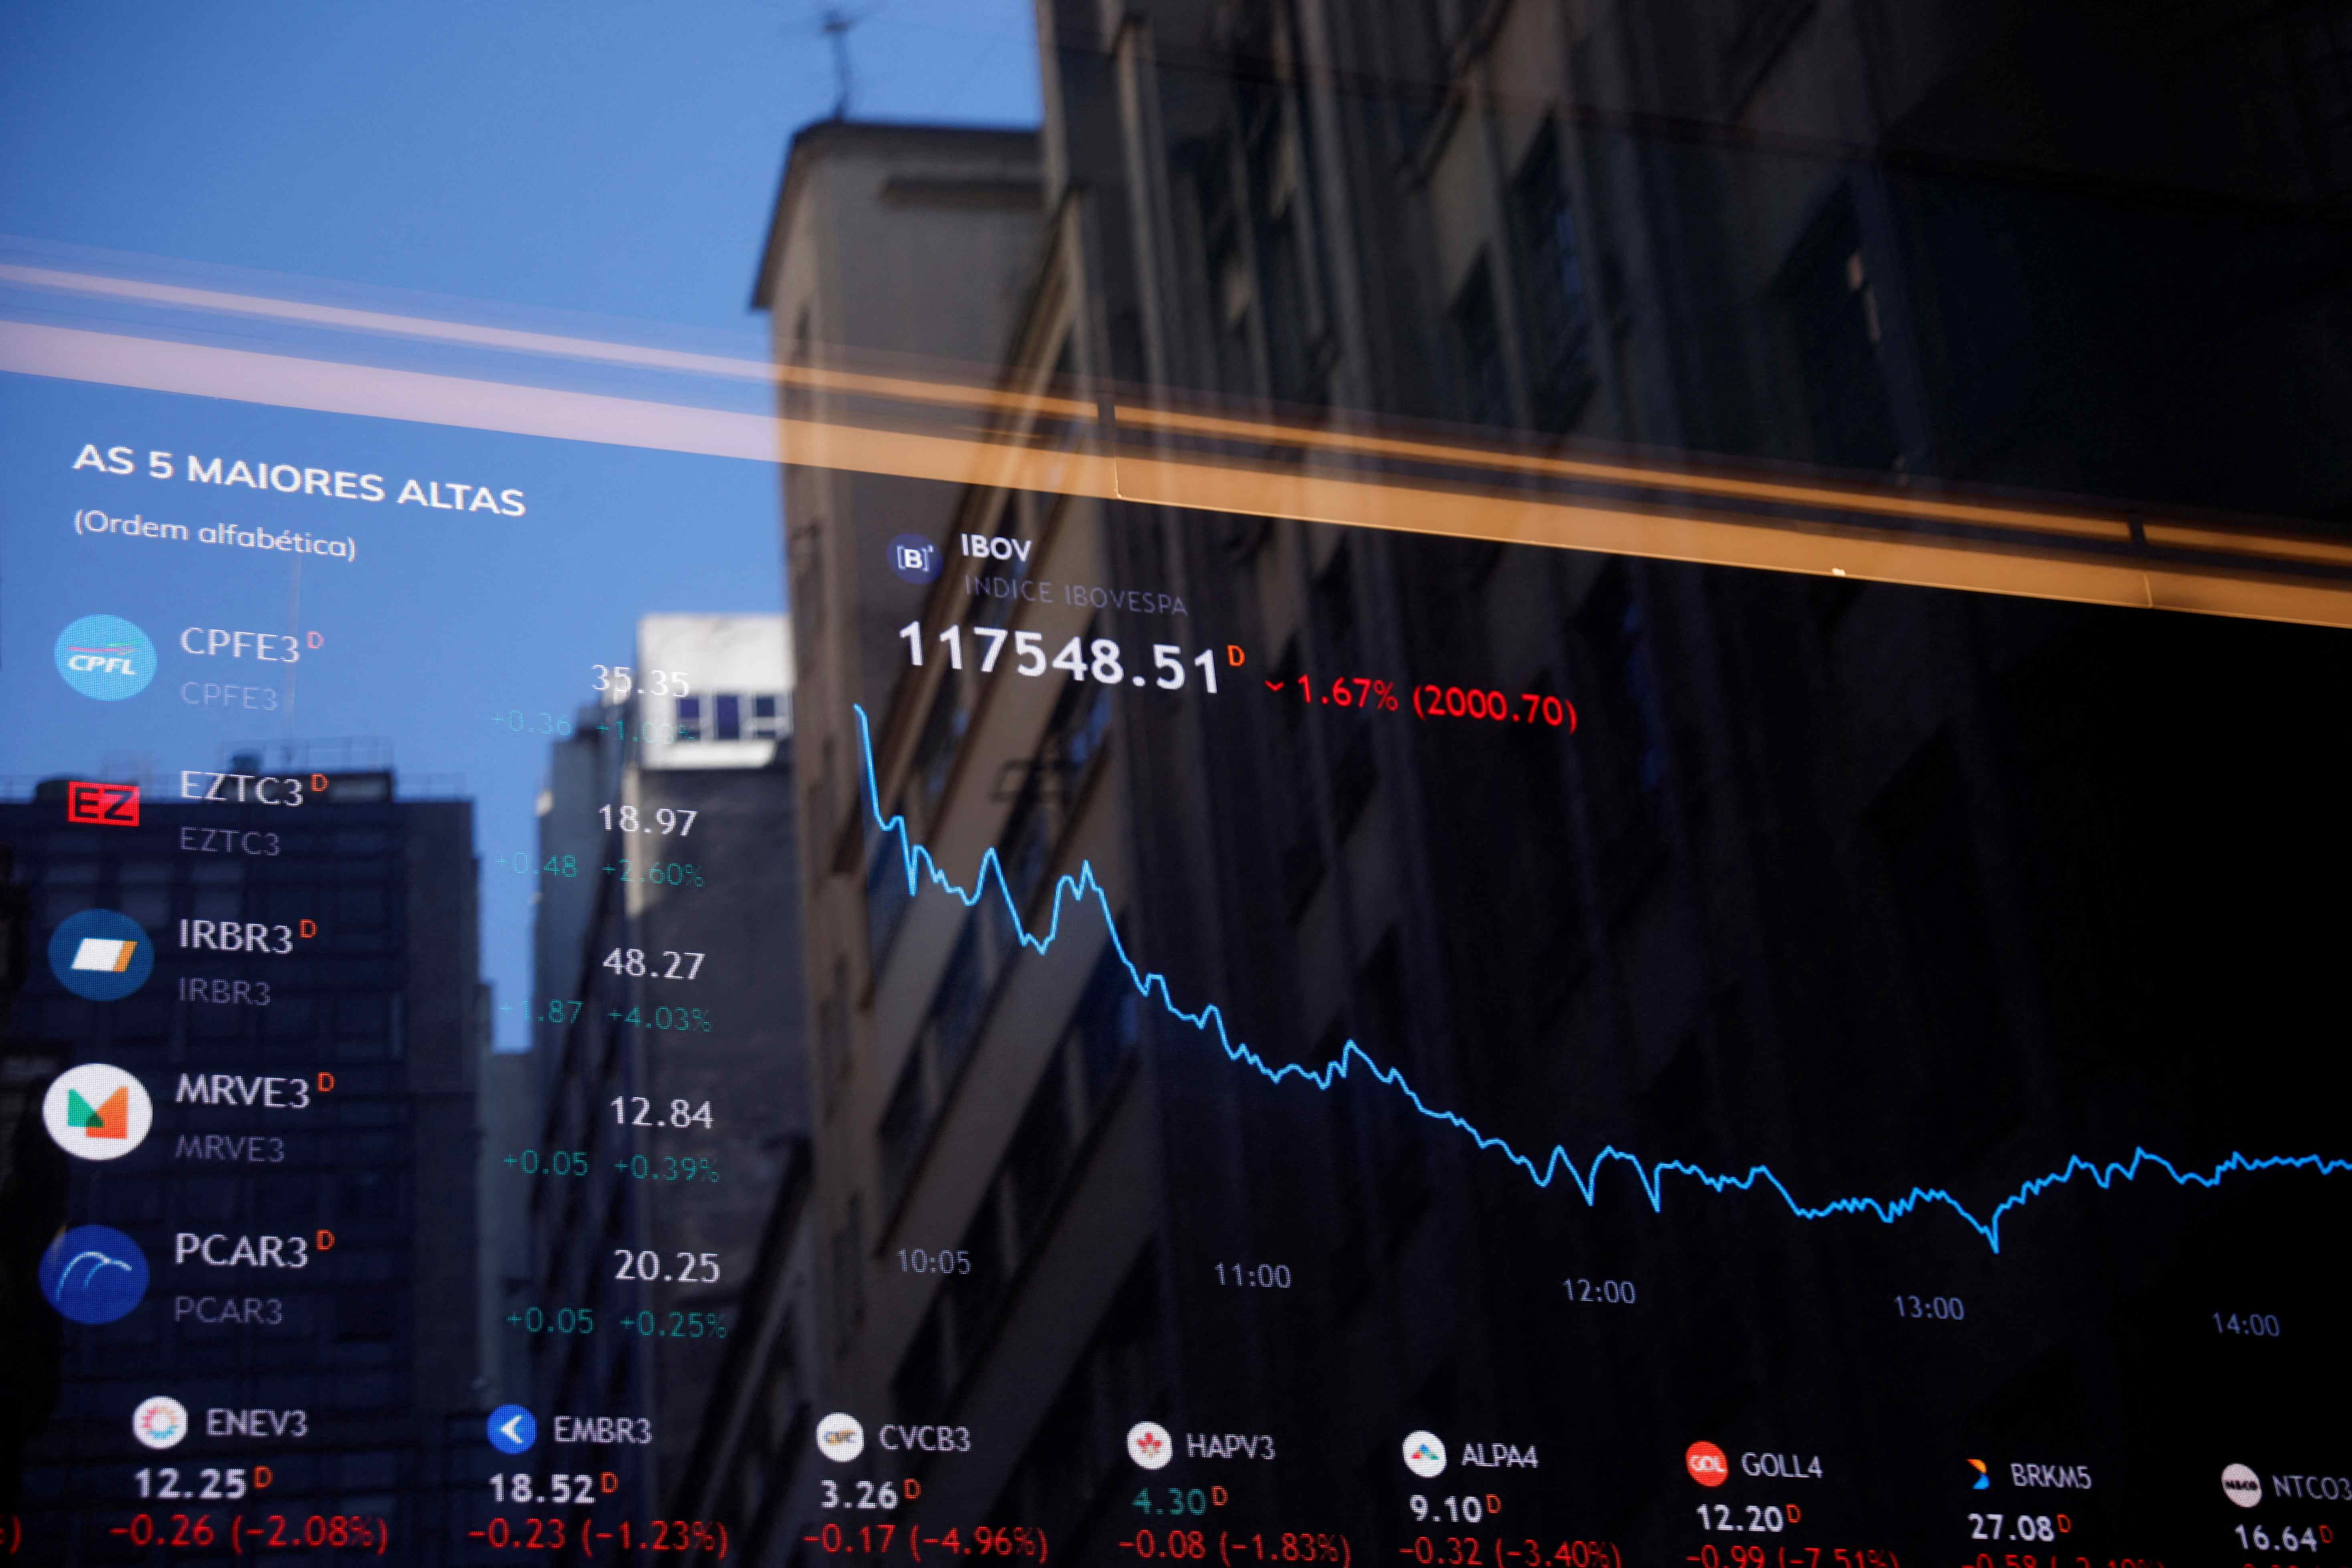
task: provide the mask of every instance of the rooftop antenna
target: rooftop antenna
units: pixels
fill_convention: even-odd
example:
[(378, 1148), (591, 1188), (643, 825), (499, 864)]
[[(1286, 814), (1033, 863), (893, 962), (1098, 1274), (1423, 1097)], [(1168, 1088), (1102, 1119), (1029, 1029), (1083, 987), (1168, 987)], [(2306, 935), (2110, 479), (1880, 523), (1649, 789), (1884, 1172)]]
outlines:
[(829, 38), (834, 57), (836, 83), (836, 97), (832, 114), (834, 120), (842, 121), (847, 118), (852, 97), (854, 79), (848, 48), (848, 31), (856, 19), (845, 15), (839, 7), (828, 7), (822, 15), (821, 31)]

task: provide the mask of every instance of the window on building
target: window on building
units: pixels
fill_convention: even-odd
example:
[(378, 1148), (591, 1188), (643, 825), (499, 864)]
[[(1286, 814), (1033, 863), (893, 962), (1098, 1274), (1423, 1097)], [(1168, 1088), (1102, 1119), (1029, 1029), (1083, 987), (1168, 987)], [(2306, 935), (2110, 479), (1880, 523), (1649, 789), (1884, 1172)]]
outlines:
[(1461, 412), (1472, 423), (1504, 426), (1511, 422), (1510, 401), (1490, 267), (1483, 254), (1456, 296), (1447, 314), (1448, 333)]
[(1900, 454), (1895, 411), (1881, 357), (1882, 321), (1850, 193), (1840, 192), (1800, 242), (1785, 269), (1780, 289), (1802, 376), (1812, 458), (1845, 468), (1883, 470), (1895, 466)]
[(1555, 128), (1549, 121), (1538, 133), (1509, 191), (1508, 204), (1528, 366), (1536, 422), (1545, 429), (1564, 429), (1583, 407), (1594, 386), (1591, 311)]
[(703, 717), (703, 702), (698, 696), (679, 697), (677, 705), (677, 741), (682, 742), (699, 742), (702, 738), (701, 723)]
[(910, 1051), (880, 1121), (877, 1132), (885, 1209), (894, 1205), (910, 1176), (930, 1124), (930, 1100), (920, 1047)]

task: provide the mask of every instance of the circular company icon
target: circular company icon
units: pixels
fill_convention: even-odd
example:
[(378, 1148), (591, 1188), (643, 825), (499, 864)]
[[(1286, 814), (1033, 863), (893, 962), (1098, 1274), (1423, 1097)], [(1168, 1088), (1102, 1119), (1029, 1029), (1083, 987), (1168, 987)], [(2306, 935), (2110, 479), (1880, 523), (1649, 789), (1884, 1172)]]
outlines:
[(1126, 1435), (1126, 1447), (1130, 1458), (1140, 1468), (1156, 1470), (1168, 1466), (1173, 1456), (1172, 1438), (1167, 1428), (1156, 1422), (1146, 1420), (1135, 1424)]
[(139, 626), (125, 618), (109, 615), (91, 615), (74, 621), (59, 634), (55, 646), (56, 664), (62, 678), (78, 691), (95, 700), (113, 701), (135, 696), (148, 686), (157, 670), (154, 645)]
[(901, 579), (911, 584), (927, 584), (939, 577), (943, 561), (942, 552), (936, 542), (919, 534), (903, 533), (890, 540), (887, 549), (891, 568)]
[(2247, 1466), (2233, 1463), (2227, 1466), (2221, 1473), (2221, 1482), (2225, 1494), (2232, 1503), (2242, 1509), (2252, 1509), (2263, 1501), (2263, 1488), (2257, 1473)]
[(1427, 1430), (1414, 1430), (1404, 1438), (1402, 1451), (1404, 1464), (1416, 1476), (1424, 1479), (1434, 1479), (1445, 1469), (1447, 1463), (1446, 1450), (1442, 1439)]
[(816, 1426), (816, 1440), (820, 1451), (827, 1459), (841, 1463), (852, 1462), (862, 1453), (865, 1444), (865, 1433), (861, 1423), (854, 1416), (845, 1413), (835, 1413), (824, 1417)]
[(1702, 1440), (1690, 1445), (1685, 1453), (1686, 1468), (1692, 1479), (1700, 1484), (1710, 1488), (1723, 1485), (1728, 1477), (1727, 1461), (1724, 1451), (1714, 1443)]
[(42, 1256), (38, 1274), (42, 1294), (63, 1317), (85, 1324), (102, 1324), (121, 1319), (143, 1300), (150, 1278), (148, 1263), (137, 1244), (125, 1234), (104, 1226), (82, 1226), (62, 1232)]
[(503, 1454), (517, 1455), (530, 1449), (536, 1439), (536, 1424), (534, 1415), (525, 1406), (509, 1404), (498, 1407), (488, 1417), (486, 1427), (488, 1442)]
[(53, 1081), (44, 1099), (45, 1125), (51, 1138), (70, 1154), (95, 1161), (115, 1160), (139, 1147), (152, 1128), (152, 1108), (149, 1095), (135, 1076), (107, 1064), (86, 1064), (70, 1068)]
[(165, 1449), (176, 1446), (186, 1435), (189, 1427), (188, 1412), (179, 1401), (165, 1395), (154, 1395), (142, 1402), (134, 1412), (131, 1422), (133, 1435), (142, 1445), (153, 1449)]
[(153, 948), (146, 931), (137, 922), (115, 910), (87, 910), (62, 921), (54, 932), (47, 951), (53, 972), (68, 991), (89, 1000), (114, 1001), (132, 994), (145, 983), (153, 969)]

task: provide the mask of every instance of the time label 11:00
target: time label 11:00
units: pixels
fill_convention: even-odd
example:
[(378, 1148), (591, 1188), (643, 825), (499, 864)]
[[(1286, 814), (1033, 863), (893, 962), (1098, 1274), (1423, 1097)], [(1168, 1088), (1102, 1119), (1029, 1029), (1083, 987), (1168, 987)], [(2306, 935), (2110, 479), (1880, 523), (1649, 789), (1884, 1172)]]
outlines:
[[(1073, 679), (1144, 686), (1148, 681), (1145, 673), (1128, 674), (1120, 645), (1112, 639), (1073, 637), (1049, 658), (1040, 633), (975, 626), (970, 630), (979, 656), (978, 670), (982, 674), (993, 672), (1008, 639), (1013, 647), (1013, 672), (1027, 677), (1043, 676), (1055, 668), (1067, 671)], [(1150, 683), (1166, 690), (1181, 689), (1188, 683), (1187, 665), (1178, 646), (1154, 644), (1151, 648), (1153, 676)], [(950, 668), (963, 669), (965, 627), (950, 625), (934, 639), (945, 649)], [(1200, 669), (1202, 687), (1211, 695), (1217, 694), (1214, 650), (1203, 650), (1188, 662)], [(900, 628), (898, 635), (907, 641), (913, 667), (925, 664), (921, 624), (914, 621)]]

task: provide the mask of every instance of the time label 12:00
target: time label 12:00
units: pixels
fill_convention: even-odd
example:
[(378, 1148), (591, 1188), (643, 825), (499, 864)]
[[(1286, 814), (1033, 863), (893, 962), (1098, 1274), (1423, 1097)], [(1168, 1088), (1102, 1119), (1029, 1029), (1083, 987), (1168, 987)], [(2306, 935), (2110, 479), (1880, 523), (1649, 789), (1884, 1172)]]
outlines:
[[(1054, 668), (1066, 670), (1074, 679), (1146, 685), (1145, 673), (1128, 674), (1121, 647), (1113, 639), (1073, 637), (1049, 658), (1041, 634), (991, 627), (971, 627), (981, 673), (992, 673), (1008, 640), (1013, 644), (1014, 673), (1031, 677), (1042, 676)], [(1151, 646), (1152, 673), (1150, 683), (1163, 689), (1181, 689), (1187, 684), (1186, 662), (1178, 646), (1155, 644)], [(943, 647), (950, 668), (964, 668), (964, 627), (950, 624), (933, 639)], [(925, 663), (921, 624), (914, 621), (900, 628), (898, 635), (908, 642), (912, 665), (919, 668)], [(1203, 650), (1188, 661), (1200, 668), (1203, 687), (1212, 696), (1218, 691), (1213, 650)]]

